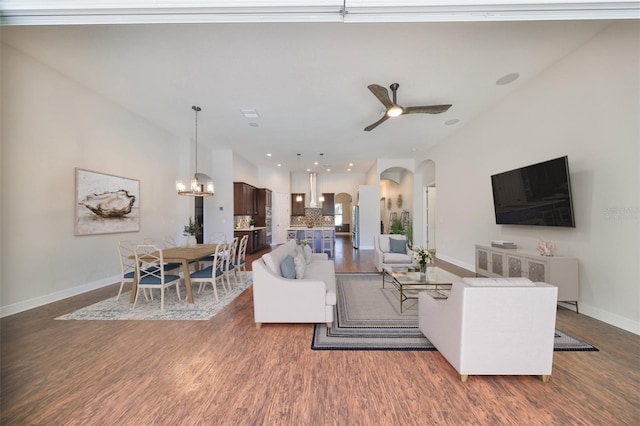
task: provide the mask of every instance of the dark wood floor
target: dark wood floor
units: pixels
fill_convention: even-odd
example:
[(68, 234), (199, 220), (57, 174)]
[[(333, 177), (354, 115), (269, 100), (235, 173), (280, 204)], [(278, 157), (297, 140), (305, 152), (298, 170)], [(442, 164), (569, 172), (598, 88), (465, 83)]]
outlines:
[[(418, 425), (431, 424), (456, 425), (640, 425), (640, 337), (563, 308), (558, 309), (558, 328), (598, 347), (600, 352), (555, 352), (553, 374), (548, 384), (529, 376), (472, 376), (465, 384), (438, 352), (390, 351), (311, 351), (312, 324), (265, 324), (260, 331), (254, 327), (251, 288), (210, 321), (53, 321), (57, 316), (117, 294), (118, 285), (108, 287), (1, 319), (0, 425)], [(375, 270), (371, 250), (353, 250), (346, 239), (338, 239), (336, 270), (343, 272)]]

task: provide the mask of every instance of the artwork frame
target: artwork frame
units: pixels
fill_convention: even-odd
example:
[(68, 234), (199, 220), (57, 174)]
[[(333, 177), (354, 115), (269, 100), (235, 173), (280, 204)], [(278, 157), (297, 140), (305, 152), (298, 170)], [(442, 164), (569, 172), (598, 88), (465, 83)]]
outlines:
[(79, 168), (75, 168), (75, 235), (80, 236), (116, 233), (139, 232), (140, 228), (140, 180)]

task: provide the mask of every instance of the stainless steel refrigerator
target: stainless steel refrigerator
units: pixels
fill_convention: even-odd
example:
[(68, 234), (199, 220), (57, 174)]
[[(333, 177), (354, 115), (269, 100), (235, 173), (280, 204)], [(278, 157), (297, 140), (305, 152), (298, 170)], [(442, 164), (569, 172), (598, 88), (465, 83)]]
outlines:
[(359, 241), (360, 236), (359, 231), (360, 233), (359, 224), (359, 206), (353, 206), (352, 215), (352, 220), (351, 224), (352, 228), (352, 240), (353, 248), (358, 249), (360, 240)]

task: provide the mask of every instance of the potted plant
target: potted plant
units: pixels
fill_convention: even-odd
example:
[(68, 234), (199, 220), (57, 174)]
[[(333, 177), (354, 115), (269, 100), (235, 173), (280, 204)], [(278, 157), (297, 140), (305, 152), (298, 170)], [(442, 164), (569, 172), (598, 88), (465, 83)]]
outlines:
[(402, 223), (400, 219), (394, 219), (391, 224), (390, 234), (402, 234), (404, 230), (403, 227)]
[(190, 216), (189, 219), (189, 224), (184, 227), (184, 236), (188, 236), (187, 243), (187, 247), (194, 247), (197, 245), (197, 241), (196, 236), (202, 234), (202, 226), (198, 223), (197, 218), (194, 222)]
[(252, 230), (254, 227), (256, 222), (253, 218), (249, 220), (249, 226)]

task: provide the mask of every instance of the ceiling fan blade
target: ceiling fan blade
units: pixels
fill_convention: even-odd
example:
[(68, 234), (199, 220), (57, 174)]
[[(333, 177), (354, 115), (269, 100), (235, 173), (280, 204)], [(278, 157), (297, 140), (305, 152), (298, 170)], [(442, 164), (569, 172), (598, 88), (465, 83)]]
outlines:
[(377, 97), (384, 106), (388, 109), (394, 105), (389, 96), (387, 89), (379, 85), (375, 84), (370, 84), (372, 85), (367, 86), (372, 93)]
[(405, 107), (403, 114), (422, 113), (437, 114), (445, 112), (453, 105), (450, 104), (448, 105), (441, 105), (421, 106)]
[(381, 124), (389, 118), (387, 114), (384, 114), (379, 120), (372, 124), (364, 128), (364, 131), (370, 131), (377, 127), (377, 126)]

